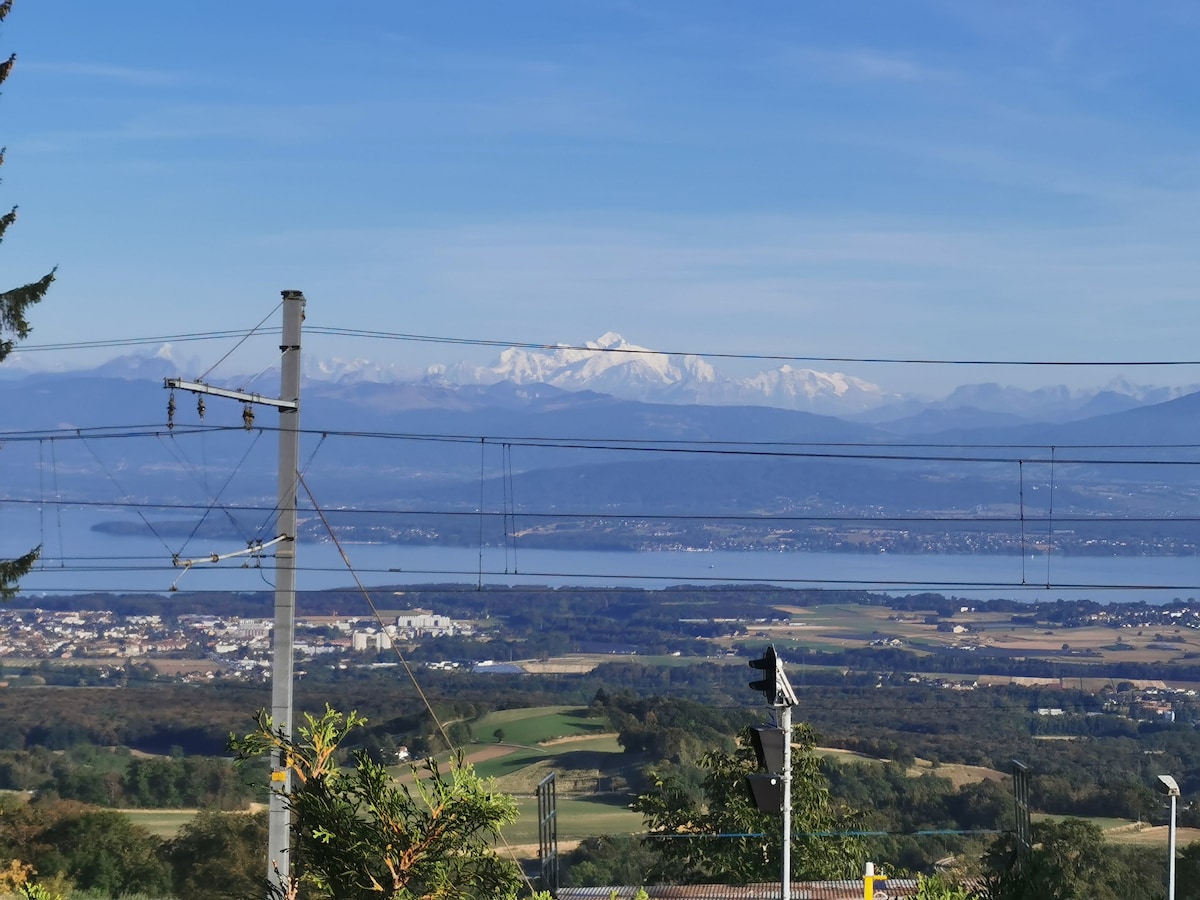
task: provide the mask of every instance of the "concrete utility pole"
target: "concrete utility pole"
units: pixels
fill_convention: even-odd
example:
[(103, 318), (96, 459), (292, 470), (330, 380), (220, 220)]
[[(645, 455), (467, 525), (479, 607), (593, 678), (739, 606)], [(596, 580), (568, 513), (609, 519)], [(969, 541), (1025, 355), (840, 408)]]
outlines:
[[(294, 402), (290, 408), (280, 407), (278, 470), (278, 532), (291, 538), (277, 547), (272, 663), (272, 721), (288, 738), (292, 736), (295, 605), (295, 557), (297, 522), (297, 484), (299, 468), (299, 420), (301, 333), (305, 299), (301, 291), (283, 291), (283, 339), (281, 345), (281, 399)], [(291, 773), (281, 758), (272, 761), (269, 815), (268, 880), (281, 886), (286, 885), (290, 869), (290, 815), (285, 798), (291, 789)]]
[[(281, 346), (281, 396), (276, 400), (249, 393), (217, 388), (198, 382), (166, 378), (165, 387), (240, 400), (247, 404), (259, 404), (277, 407), (280, 413), (277, 487), (277, 524), (276, 575), (272, 656), (272, 725), (290, 739), (292, 734), (293, 703), (297, 497), (299, 462), (299, 421), (301, 333), (305, 302), (302, 291), (284, 290), (283, 296), (283, 329)], [(289, 879), (290, 816), (285, 799), (291, 788), (291, 774), (281, 758), (272, 759), (269, 811), (268, 880), (273, 886), (284, 887)], [(247, 426), (253, 417), (247, 414)]]

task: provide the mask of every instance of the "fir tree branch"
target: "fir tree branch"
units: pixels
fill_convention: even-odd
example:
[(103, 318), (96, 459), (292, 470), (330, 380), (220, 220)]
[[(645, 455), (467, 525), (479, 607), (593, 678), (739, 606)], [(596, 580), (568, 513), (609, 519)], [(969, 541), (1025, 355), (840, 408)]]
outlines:
[(0, 600), (9, 600), (16, 594), (18, 580), (29, 572), (40, 555), (41, 547), (40, 545), (21, 557), (11, 560), (0, 561)]

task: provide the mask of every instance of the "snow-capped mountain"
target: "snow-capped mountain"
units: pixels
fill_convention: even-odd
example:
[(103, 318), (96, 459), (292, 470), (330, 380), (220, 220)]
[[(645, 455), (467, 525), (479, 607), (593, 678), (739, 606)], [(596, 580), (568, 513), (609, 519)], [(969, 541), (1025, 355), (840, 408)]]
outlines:
[(560, 347), (549, 350), (507, 348), (491, 366), (475, 366), (468, 363), (429, 367), (426, 379), (441, 384), (545, 383), (571, 391), (592, 390), (625, 399), (655, 402), (769, 406), (830, 414), (847, 414), (868, 409), (892, 399), (879, 386), (841, 373), (824, 373), (787, 365), (740, 380), (728, 378), (699, 356), (666, 354), (630, 343), (611, 331), (581, 347)]
[[(466, 362), (428, 367), (423, 373), (404, 366), (360, 358), (351, 359), (304, 357), (304, 382), (344, 392), (365, 391), (381, 403), (435, 406), (463, 394), (493, 388), (578, 392), (587, 391), (647, 403), (769, 407), (835, 416), (909, 435), (1040, 422), (1068, 422), (1166, 402), (1200, 390), (1200, 385), (1166, 387), (1134, 384), (1120, 377), (1097, 389), (1058, 385), (1029, 389), (994, 383), (963, 384), (941, 399), (887, 392), (880, 386), (854, 376), (785, 365), (740, 379), (726, 376), (701, 356), (662, 353), (629, 342), (611, 331), (581, 346), (562, 345), (546, 349), (506, 348), (491, 365), (482, 366)], [(180, 357), (169, 343), (151, 353), (120, 356), (87, 371), (98, 376), (126, 380), (157, 380), (175, 375), (194, 380), (203, 374), (199, 360)], [(279, 371), (269, 367), (251, 378), (222, 371), (207, 375), (209, 383), (242, 389), (276, 383)], [(25, 377), (30, 373), (10, 358), (0, 372), (3, 380)], [(394, 385), (399, 394), (384, 403)], [(58, 375), (69, 375), (79, 370), (57, 370)]]
[(797, 369), (785, 364), (778, 369), (761, 372), (742, 382), (747, 388), (770, 401), (770, 405), (799, 409), (805, 408), (804, 403), (820, 403), (835, 398), (841, 404), (843, 413), (878, 406), (890, 399), (879, 386), (861, 379), (841, 373), (824, 373), (809, 369)]
[(348, 360), (335, 357), (325, 359), (313, 358), (305, 356), (302, 363), (303, 377), (316, 381), (356, 383), (360, 382), (377, 383), (388, 383), (417, 380), (422, 374), (412, 368), (393, 364), (385, 364), (362, 358), (357, 358)]
[(600, 390), (598, 384), (672, 386), (688, 381), (711, 382), (717, 379), (716, 371), (700, 358), (693, 356), (680, 357), (657, 352), (628, 342), (618, 334), (608, 332), (595, 341), (588, 341), (581, 347), (562, 346), (549, 350), (507, 348), (491, 366), (476, 366), (463, 362), (448, 366), (433, 366), (428, 371), (428, 378), (457, 384), (472, 383), (483, 384), (511, 381), (522, 384), (545, 383), (571, 390)]

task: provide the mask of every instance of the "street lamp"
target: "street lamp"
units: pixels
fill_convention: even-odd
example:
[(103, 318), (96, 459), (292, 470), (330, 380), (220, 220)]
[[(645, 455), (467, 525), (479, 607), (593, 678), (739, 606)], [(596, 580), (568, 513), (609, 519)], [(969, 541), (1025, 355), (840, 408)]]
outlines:
[(1170, 813), (1168, 847), (1168, 891), (1167, 900), (1175, 900), (1176, 839), (1176, 825), (1177, 799), (1180, 795), (1179, 785), (1173, 777), (1168, 775), (1159, 775), (1155, 790), (1170, 797)]

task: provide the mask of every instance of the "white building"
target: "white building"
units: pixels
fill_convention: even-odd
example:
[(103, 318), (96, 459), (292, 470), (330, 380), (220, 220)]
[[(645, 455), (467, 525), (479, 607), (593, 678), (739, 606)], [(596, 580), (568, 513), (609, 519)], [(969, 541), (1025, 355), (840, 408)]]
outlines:
[(354, 631), (351, 636), (351, 647), (353, 651), (360, 652), (374, 651), (376, 652), (391, 649), (393, 645), (391, 637), (384, 632), (364, 631)]
[(462, 633), (468, 630), (456, 623), (448, 616), (436, 614), (432, 611), (415, 609), (398, 615), (396, 622), (396, 631), (411, 635), (440, 635)]

